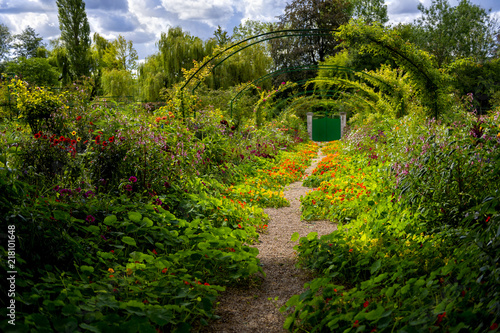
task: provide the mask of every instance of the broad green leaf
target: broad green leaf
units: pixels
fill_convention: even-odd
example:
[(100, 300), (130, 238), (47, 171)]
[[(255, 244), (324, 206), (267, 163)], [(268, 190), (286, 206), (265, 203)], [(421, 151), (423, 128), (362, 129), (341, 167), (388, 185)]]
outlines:
[(110, 215), (105, 218), (103, 223), (106, 225), (111, 225), (117, 221), (117, 217), (114, 215)]
[(94, 272), (94, 268), (91, 266), (82, 265), (81, 267), (80, 265), (80, 270), (83, 272), (87, 272), (91, 273)]
[(122, 242), (123, 242), (128, 245), (133, 246), (137, 246), (136, 243), (136, 242), (133, 238), (126, 236), (122, 238)]
[(371, 265), (370, 270), (371, 274), (372, 274), (379, 270), (381, 266), (381, 259), (380, 259), (376, 261)]
[(299, 233), (298, 232), (294, 232), (291, 237), (291, 241), (293, 242), (297, 241), (300, 237)]
[(131, 221), (136, 222), (140, 222), (142, 218), (142, 215), (138, 212), (128, 212), (128, 216)]
[(310, 241), (316, 239), (318, 235), (318, 233), (316, 232), (312, 232), (307, 235), (307, 239)]

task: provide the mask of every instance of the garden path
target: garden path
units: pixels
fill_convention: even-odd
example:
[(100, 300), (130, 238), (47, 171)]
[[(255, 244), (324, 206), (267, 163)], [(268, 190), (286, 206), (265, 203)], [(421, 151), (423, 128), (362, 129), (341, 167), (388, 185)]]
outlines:
[[(320, 221), (306, 222), (301, 220), (300, 203), (300, 197), (312, 189), (302, 186), (302, 180), (291, 184), (285, 188), (284, 194), (290, 203), (289, 207), (264, 209), (270, 218), (268, 225), (268, 233), (260, 235), (260, 243), (254, 246), (259, 249), (259, 255), (266, 277), (262, 277), (261, 282), (242, 287), (229, 287), (220, 297), (216, 312), (220, 319), (211, 323), (203, 332), (240, 333), (253, 332), (251, 333), (261, 332), (270, 333), (286, 331), (282, 328), (286, 317), (278, 310), (291, 296), (302, 293), (304, 284), (312, 279), (312, 276), (305, 271), (295, 267), (296, 259), (293, 247), (298, 243), (290, 240), (293, 233), (298, 232), (302, 238), (311, 232), (316, 232), (320, 235), (331, 233), (338, 227), (330, 221)], [(311, 165), (306, 171), (306, 175), (310, 174), (324, 156), (320, 150), (319, 155), (313, 160)]]

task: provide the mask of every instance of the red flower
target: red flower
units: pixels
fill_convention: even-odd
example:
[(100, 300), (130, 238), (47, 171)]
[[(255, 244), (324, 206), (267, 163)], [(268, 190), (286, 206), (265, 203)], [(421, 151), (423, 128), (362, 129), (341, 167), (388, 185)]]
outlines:
[(157, 255), (158, 254), (156, 250), (154, 248), (152, 251), (153, 254)]
[(364, 301), (363, 307), (365, 308), (369, 306), (369, 302), (367, 300), (365, 303)]
[(242, 228), (241, 224), (238, 224), (238, 228)]
[(71, 141), (71, 145), (74, 145), (78, 142), (76, 140), (72, 139)]
[(461, 291), (461, 296), (464, 297), (465, 297), (466, 293), (466, 291), (464, 290)]
[(497, 329), (499, 325), (497, 323), (493, 323), (490, 327), (489, 329), (492, 330), (496, 330)]
[(490, 222), (489, 221), (491, 217), (489, 215), (486, 220), (486, 222)]
[(103, 146), (107, 146), (108, 142), (106, 141), (105, 140), (102, 144)]
[(165, 273), (163, 274), (167, 273), (168, 269), (169, 268), (165, 268), (162, 270), (162, 273)]
[(41, 136), (41, 134), (40, 133), (36, 133), (34, 136), (35, 139), (39, 139)]
[(205, 281), (204, 285), (206, 286), (210, 286), (208, 282), (207, 284)]
[(108, 141), (112, 143), (113, 142), (115, 137), (113, 136), (109, 138)]
[(100, 144), (100, 138), (101, 138), (99, 134), (95, 139), (95, 143), (98, 144)]
[(76, 119), (76, 121), (78, 121), (82, 119), (82, 116), (77, 116)]
[(446, 317), (446, 312), (443, 312), (443, 314), (438, 314), (437, 316), (437, 320), (435, 325), (439, 325), (443, 319), (444, 318)]
[(369, 332), (376, 332), (377, 330), (378, 329), (374, 328)]
[(353, 249), (349, 249), (349, 252), (353, 252)]
[(114, 250), (109, 251), (112, 253), (114, 253)]
[(189, 285), (189, 282), (185, 281), (184, 280), (184, 284)]
[(359, 325), (359, 320), (356, 320), (353, 325), (353, 327), (358, 327)]

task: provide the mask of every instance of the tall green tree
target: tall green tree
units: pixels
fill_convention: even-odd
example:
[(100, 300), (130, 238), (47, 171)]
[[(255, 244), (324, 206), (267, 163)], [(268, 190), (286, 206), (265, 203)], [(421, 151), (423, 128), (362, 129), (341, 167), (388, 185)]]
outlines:
[(61, 38), (67, 50), (67, 54), (69, 62), (69, 67), (72, 78), (75, 79), (81, 76), (88, 76), (91, 68), (91, 57), (90, 50), (91, 44), (90, 33), (90, 29), (85, 9), (85, 4), (83, 0), (56, 0), (58, 10), (59, 24), (61, 32)]
[(1, 23), (0, 24), (0, 61), (2, 61), (7, 58), (10, 49), (11, 35), (9, 29), (5, 24)]
[(353, 17), (357, 19), (360, 18), (364, 20), (368, 25), (374, 22), (378, 22), (384, 24), (388, 22), (389, 20), (387, 12), (387, 7), (384, 0), (352, 0), (354, 6), (353, 11)]
[[(348, 23), (352, 13), (353, 5), (351, 1), (347, 0), (295, 0), (285, 6), (284, 14), (278, 17), (279, 21), (276, 26), (276, 30), (291, 29), (328, 29), (333, 30), (344, 24)], [(304, 65), (315, 65), (325, 60), (326, 56), (335, 54), (338, 43), (326, 30), (325, 35), (321, 35), (300, 37), (291, 37), (274, 39), (270, 42), (271, 46), (271, 53), (276, 69), (281, 69)], [(315, 73), (294, 72), (282, 75), (276, 80), (296, 80), (308, 77), (314, 77)]]
[(457, 6), (451, 6), (447, 0), (432, 0), (431, 6), (427, 7), (420, 3), (418, 7), (423, 15), (415, 21), (416, 25), (420, 26), (423, 33), (420, 46), (435, 56), (439, 66), (450, 63), (457, 58), (473, 57), (480, 62), (485, 60), (493, 53), (494, 45), (494, 23), (489, 15), (489, 11), (477, 5), (473, 4), (468, 0), (461, 0)]
[(43, 39), (40, 35), (36, 33), (34, 29), (29, 26), (19, 34), (14, 35), (14, 40), (13, 44), (14, 52), (17, 58), (29, 58), (38, 57), (38, 49), (45, 47), (45, 44), (43, 43)]

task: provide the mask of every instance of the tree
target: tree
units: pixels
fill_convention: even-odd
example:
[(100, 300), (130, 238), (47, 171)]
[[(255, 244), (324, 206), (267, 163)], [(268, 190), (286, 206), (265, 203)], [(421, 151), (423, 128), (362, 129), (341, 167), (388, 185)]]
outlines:
[(137, 65), (138, 55), (136, 50), (134, 49), (132, 41), (127, 41), (123, 36), (119, 35), (117, 39), (112, 42), (112, 45), (116, 51), (116, 59), (119, 65), (120, 69), (130, 71), (137, 69)]
[[(333, 55), (338, 51), (334, 50), (338, 43), (328, 31), (336, 29), (340, 26), (348, 22), (352, 12), (353, 6), (351, 2), (347, 0), (295, 0), (285, 7), (284, 14), (278, 17), (279, 21), (276, 26), (276, 30), (290, 29), (327, 29), (322, 35), (297, 37), (290, 37), (274, 39), (270, 42), (271, 46), (271, 55), (275, 63), (276, 69), (281, 69), (304, 65), (316, 65), (320, 62), (324, 61), (327, 55)], [(295, 80), (306, 77), (314, 77), (314, 73), (295, 72), (282, 75), (277, 79), (278, 81)]]
[(389, 20), (387, 13), (387, 7), (385, 4), (384, 0), (353, 0), (354, 7), (353, 10), (353, 17), (363, 19), (368, 25), (374, 22), (378, 22), (384, 24), (388, 22)]
[(7, 63), (6, 67), (6, 71), (10, 73), (14, 73), (25, 81), (37, 86), (41, 86), (52, 87), (58, 83), (59, 72), (52, 66), (51, 66), (48, 59), (35, 57), (27, 58), (21, 57), (14, 61)]
[(68, 53), (67, 48), (63, 44), (63, 42), (61, 38), (50, 41), (50, 45), (52, 50), (49, 59), (49, 63), (53, 66), (58, 68), (60, 75), (58, 79), (62, 84), (63, 86), (68, 84), (71, 82), (70, 65)]
[(91, 66), (90, 48), (91, 44), (90, 35), (90, 29), (85, 10), (85, 3), (81, 0), (55, 0), (58, 7), (59, 24), (61, 32), (61, 38), (67, 50), (67, 54), (69, 62), (69, 67), (72, 78), (77, 78), (81, 76), (88, 76)]
[(479, 61), (483, 61), (493, 52), (494, 40), (494, 24), (487, 11), (479, 6), (473, 4), (468, 0), (461, 0), (457, 7), (450, 6), (447, 0), (432, 0), (432, 4), (427, 8), (420, 4), (418, 7), (422, 14), (420, 18), (415, 21), (415, 25), (421, 25), (423, 34), (422, 43), (420, 46), (435, 56), (439, 66), (450, 63), (455, 59), (459, 58), (472, 57)]
[(1, 61), (7, 58), (8, 53), (10, 49), (10, 45), (11, 37), (9, 30), (9, 29), (5, 24), (1, 23), (0, 24), (0, 61)]
[(228, 44), (231, 43), (231, 38), (228, 34), (227, 31), (223, 31), (220, 24), (216, 30), (215, 29), (214, 36), (219, 46), (223, 46)]
[(205, 44), (200, 38), (191, 36), (188, 32), (184, 32), (181, 27), (177, 27), (168, 29), (168, 34), (162, 32), (158, 45), (164, 71), (166, 75), (165, 85), (166, 89), (176, 83), (181, 82), (184, 78), (182, 73), (182, 69), (189, 69), (193, 68), (193, 60), (200, 61), (208, 54), (210, 54), (215, 46), (215, 42), (210, 40)]
[(34, 29), (29, 26), (21, 33), (14, 36), (14, 42), (13, 44), (14, 52), (17, 58), (32, 58), (38, 56), (38, 50), (43, 47), (45, 47), (44, 43), (42, 43), (43, 38), (36, 33)]

